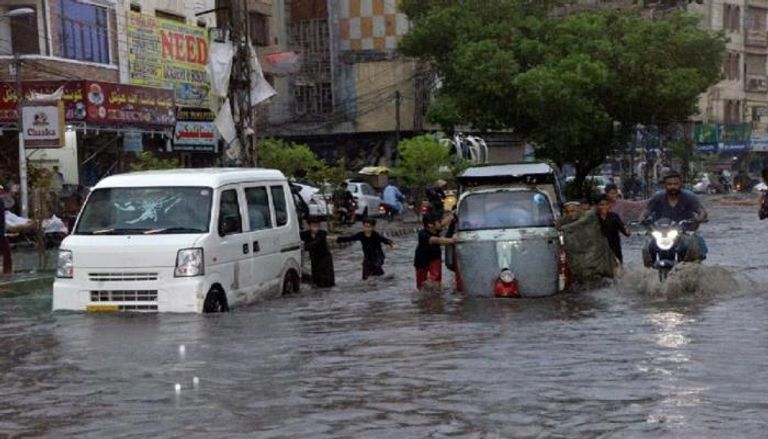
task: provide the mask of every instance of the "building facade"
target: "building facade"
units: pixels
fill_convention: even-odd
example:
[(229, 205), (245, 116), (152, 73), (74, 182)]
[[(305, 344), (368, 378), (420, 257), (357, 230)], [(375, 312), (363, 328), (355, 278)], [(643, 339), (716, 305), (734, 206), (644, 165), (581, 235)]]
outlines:
[(351, 166), (374, 164), (390, 164), (398, 138), (420, 132), (424, 127), (424, 118), (431, 91), (432, 76), (416, 61), (402, 57), (397, 52), (398, 41), (410, 29), (407, 17), (399, 12), (397, 0), (294, 0), (286, 6), (287, 49), (300, 55), (298, 70), (282, 75), (283, 84), (276, 88), (283, 92), (273, 100), (268, 123), (264, 129), (257, 130), (260, 136), (277, 136), (309, 144), (324, 157), (333, 161), (343, 159)]

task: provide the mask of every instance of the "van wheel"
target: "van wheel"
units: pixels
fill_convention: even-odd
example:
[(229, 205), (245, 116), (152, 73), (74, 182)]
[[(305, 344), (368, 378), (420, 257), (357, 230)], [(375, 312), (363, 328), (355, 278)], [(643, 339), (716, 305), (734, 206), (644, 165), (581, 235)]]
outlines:
[(298, 275), (293, 270), (289, 270), (286, 274), (283, 283), (282, 294), (283, 296), (295, 294), (299, 292), (300, 288)]
[(209, 291), (204, 302), (203, 309), (203, 313), (212, 313), (229, 312), (229, 308), (226, 295), (220, 287), (214, 286)]

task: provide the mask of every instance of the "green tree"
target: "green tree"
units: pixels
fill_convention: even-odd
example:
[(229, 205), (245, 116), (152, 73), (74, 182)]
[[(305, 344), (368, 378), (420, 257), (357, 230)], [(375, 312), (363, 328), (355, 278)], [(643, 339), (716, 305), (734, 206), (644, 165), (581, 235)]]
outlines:
[(399, 164), (390, 171), (392, 175), (399, 178), (407, 185), (416, 187), (421, 192), (418, 197), (423, 197), (423, 190), (442, 178), (451, 178), (453, 163), (449, 148), (443, 145), (431, 135), (425, 135), (400, 141), (398, 146), (399, 158)]
[(289, 178), (302, 178), (316, 170), (321, 169), (326, 165), (317, 157), (306, 144), (296, 144), (277, 139), (266, 139), (258, 142), (259, 167), (278, 169)]
[(402, 52), (429, 62), (441, 77), (442, 86), (430, 111), (430, 118), (448, 127), (459, 124), (468, 124), (480, 129), (512, 129), (536, 146), (537, 155), (561, 165), (571, 162), (577, 170), (576, 187), (582, 187), (583, 179), (640, 124), (661, 126), (686, 119), (695, 112), (699, 94), (718, 81), (725, 47), (724, 35), (699, 29), (699, 18), (681, 13), (670, 14), (661, 19), (649, 19), (634, 11), (590, 10), (566, 15), (553, 9), (565, 2), (555, 0), (404, 0), (402, 8), (414, 24), (399, 46)]
[(130, 170), (135, 172), (138, 171), (159, 170), (179, 168), (181, 165), (179, 159), (164, 159), (158, 158), (155, 154), (150, 151), (141, 151), (136, 153), (135, 159), (131, 161)]

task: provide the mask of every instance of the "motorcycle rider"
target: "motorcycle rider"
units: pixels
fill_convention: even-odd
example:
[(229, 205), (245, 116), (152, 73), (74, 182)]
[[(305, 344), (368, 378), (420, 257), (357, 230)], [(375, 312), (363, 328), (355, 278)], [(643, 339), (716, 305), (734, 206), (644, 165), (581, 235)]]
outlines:
[[(689, 191), (682, 188), (682, 177), (678, 172), (671, 170), (663, 177), (664, 189), (650, 199), (641, 217), (644, 218), (643, 223), (648, 225), (661, 219), (666, 219), (677, 223), (691, 219), (694, 223), (694, 231), (703, 222), (707, 220), (708, 214), (696, 195)], [(693, 237), (682, 234), (676, 250), (682, 261), (702, 260), (706, 258), (707, 248), (703, 238), (699, 236)], [(654, 240), (650, 238), (643, 250), (643, 259), (646, 266), (651, 267), (659, 251)], [(697, 242), (692, 241), (697, 238)], [(698, 251), (694, 250), (695, 246)]]

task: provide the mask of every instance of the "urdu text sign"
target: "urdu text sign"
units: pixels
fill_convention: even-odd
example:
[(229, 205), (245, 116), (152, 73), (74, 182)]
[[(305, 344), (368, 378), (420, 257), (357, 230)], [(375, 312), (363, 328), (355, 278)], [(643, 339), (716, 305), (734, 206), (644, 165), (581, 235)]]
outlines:
[(22, 118), (23, 136), (26, 148), (59, 148), (63, 146), (64, 140), (64, 111), (62, 103), (48, 102), (50, 103), (30, 104), (25, 104), (22, 108)]

